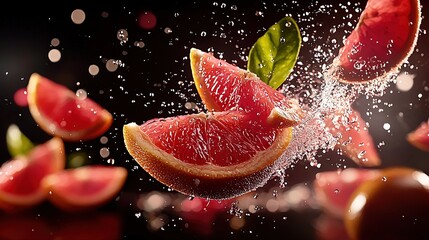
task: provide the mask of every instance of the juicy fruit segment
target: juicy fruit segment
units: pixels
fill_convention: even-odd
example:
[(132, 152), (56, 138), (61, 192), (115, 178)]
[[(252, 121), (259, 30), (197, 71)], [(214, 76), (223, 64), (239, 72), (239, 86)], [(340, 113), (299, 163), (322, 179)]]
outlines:
[(184, 194), (198, 197), (214, 199), (227, 199), (243, 194), (263, 185), (269, 179), (277, 160), (286, 149), (291, 139), (291, 128), (273, 128), (256, 120), (251, 116), (238, 111), (229, 111), (217, 113), (204, 113), (151, 120), (139, 126), (133, 122), (124, 126), (124, 137), (127, 150), (144, 169), (157, 180), (174, 189)]
[(360, 186), (353, 194), (347, 208), (344, 218), (345, 225), (351, 239), (420, 239), (427, 234), (427, 226), (429, 226), (429, 176), (423, 172), (415, 169), (404, 167), (392, 167), (381, 170), (379, 177), (367, 181)]
[(97, 165), (89, 165), (73, 169), (69, 169), (49, 175), (43, 179), (42, 184), (43, 188), (48, 194), (49, 200), (55, 205), (61, 209), (68, 211), (81, 211), (90, 209), (101, 206), (109, 201), (118, 194), (126, 180), (127, 172), (125, 168), (120, 167)]
[(365, 181), (376, 178), (380, 174), (378, 170), (352, 168), (348, 168), (341, 171), (330, 171), (317, 173), (313, 183), (315, 192), (315, 196), (318, 202), (325, 211), (334, 217), (341, 219), (347, 210), (348, 203), (354, 191)]
[(54, 138), (43, 144), (39, 145), (34, 148), (26, 155), (22, 155), (3, 164), (0, 169), (0, 207), (7, 211), (13, 211), (28, 208), (37, 205), (45, 199), (46, 193), (41, 186), (41, 181), (46, 175), (60, 171), (65, 168), (65, 155), (63, 141), (59, 138)]
[(280, 125), (284, 127), (288, 127), (296, 125), (301, 122), (304, 114), (296, 100), (286, 98), (281, 92), (277, 91), (259, 79), (255, 74), (216, 58), (212, 54), (193, 48), (190, 53), (191, 67), (196, 88), (207, 109), (210, 111), (240, 110), (257, 117), (261, 119), (267, 119), (275, 125)]
[(373, 166), (377, 166), (381, 164), (381, 162), (372, 137), (369, 132), (365, 122), (358, 111), (351, 109), (351, 112), (345, 114), (341, 111), (334, 112), (332, 119), (326, 118), (325, 123), (328, 130), (335, 136), (339, 137), (336, 147), (342, 151), (342, 153), (359, 165), (368, 167)]
[(417, 40), (420, 23), (420, 5), (419, 0), (368, 0), (367, 4), (360, 17), (359, 22), (356, 27), (347, 38), (344, 45), (340, 50), (339, 55), (334, 61), (334, 73), (342, 81), (354, 83), (359, 83), (368, 81), (384, 76), (390, 72), (397, 70), (413, 51)]
[(427, 122), (422, 122), (418, 127), (411, 132), (407, 134), (406, 138), (409, 143), (418, 148), (421, 150), (429, 152), (429, 121), (425, 121)]
[(34, 119), (43, 130), (52, 135), (61, 137), (65, 140), (74, 141), (94, 139), (104, 133), (111, 125), (113, 120), (112, 115), (105, 109), (89, 98), (80, 99), (76, 94), (64, 86), (56, 83), (47, 78), (35, 73), (31, 75), (27, 88), (29, 107), (31, 113)]

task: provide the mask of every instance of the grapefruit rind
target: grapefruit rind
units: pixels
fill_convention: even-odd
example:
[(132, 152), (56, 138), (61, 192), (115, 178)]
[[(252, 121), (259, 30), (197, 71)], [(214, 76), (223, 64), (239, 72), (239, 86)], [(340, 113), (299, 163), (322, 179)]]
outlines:
[(167, 153), (153, 144), (148, 136), (140, 130), (139, 126), (135, 122), (124, 125), (123, 132), (127, 150), (135, 159), (143, 169), (160, 182), (186, 195), (204, 198), (215, 199), (227, 199), (232, 198), (253, 190), (263, 185), (267, 182), (276, 166), (276, 161), (280, 157), (287, 147), (292, 137), (292, 128), (284, 128), (279, 131), (278, 136), (271, 146), (267, 149), (258, 153), (252, 158), (247, 161), (231, 166), (203, 165), (196, 165), (184, 162)]
[[(38, 125), (46, 132), (51, 135), (60, 137), (64, 140), (71, 141), (77, 141), (90, 140), (95, 138), (99, 136), (105, 132), (111, 125), (113, 121), (113, 118), (110, 112), (100, 106), (100, 111), (96, 112), (99, 117), (97, 121), (91, 126), (86, 129), (75, 131), (70, 131), (63, 129), (59, 126), (53, 122), (39, 110), (38, 103), (38, 98), (48, 93), (39, 92), (39, 87), (42, 81), (51, 81), (36, 73), (33, 73), (30, 78), (27, 88), (27, 92), (28, 102), (29, 109), (32, 116)], [(67, 92), (65, 87), (61, 86), (61, 91), (63, 91), (63, 97), (77, 98), (76, 96), (72, 91), (67, 89)]]
[[(127, 175), (128, 174), (126, 169), (122, 167), (106, 166), (89, 165), (71, 169), (64, 170), (64, 171), (51, 174), (45, 177), (42, 182), (42, 186), (47, 195), (50, 202), (59, 208), (66, 211), (73, 212), (83, 211), (101, 206), (109, 201), (119, 193), (125, 183)], [(91, 168), (102, 168), (111, 169), (105, 174), (109, 174), (109, 181), (107, 185), (102, 187), (102, 191), (93, 193), (92, 195), (79, 195), (79, 193), (68, 192), (65, 188), (69, 185), (76, 185), (79, 187), (85, 188), (84, 184), (91, 184), (87, 182), (90, 181), (96, 182), (98, 179), (90, 179), (96, 177), (95, 175), (91, 175)], [(70, 175), (74, 175), (73, 181), (67, 181)]]
[[(35, 147), (28, 155), (19, 157), (3, 164), (3, 167), (8, 168), (2, 173), (6, 175), (8, 169), (15, 168), (14, 173), (18, 173), (18, 175), (20, 171), (25, 171), (25, 168), (34, 167), (32, 161), (41, 160), (37, 159), (31, 159), (31, 154), (35, 151), (42, 147), (46, 147), (49, 151), (50, 155), (52, 161), (49, 163), (50, 171), (43, 174), (49, 174), (60, 171), (65, 168), (65, 156), (64, 143), (59, 137), (55, 137), (50, 140), (42, 145)], [(39, 188), (30, 194), (20, 195), (9, 193), (1, 189), (0, 190), (0, 204), (1, 208), (7, 211), (19, 211), (19, 210), (35, 206), (45, 200), (46, 196), (46, 192), (42, 188), (40, 184)], [(36, 179), (25, 178), (24, 181), (35, 181)], [(24, 186), (16, 186), (16, 188), (26, 187)], [(22, 178), (27, 176), (21, 176)], [(43, 181), (41, 177), (40, 181)], [(36, 165), (35, 167), (40, 167)]]
[[(421, 23), (421, 8), (419, 0), (406, 0), (410, 2), (410, 8), (411, 8), (409, 20), (406, 24), (410, 25), (410, 31), (407, 35), (408, 37), (399, 56), (392, 58), (391, 62), (387, 61), (384, 63), (380, 69), (369, 70), (364, 74), (355, 72), (353, 66), (343, 66), (352, 64), (352, 62), (348, 60), (343, 60), (346, 58), (342, 54), (351, 54), (345, 49), (349, 46), (345, 45), (340, 49), (339, 56), (336, 57), (333, 62), (333, 66), (329, 71), (331, 75), (336, 77), (340, 81), (346, 83), (358, 84), (367, 83), (376, 79), (384, 79), (397, 72), (402, 65), (411, 55), (417, 43), (418, 37), (418, 33)], [(368, 2), (359, 19), (359, 21), (355, 28), (350, 35), (356, 34), (362, 35), (363, 38), (366, 38), (371, 29), (362, 30), (358, 28), (362, 26), (369, 28), (365, 21), (371, 21), (371, 18), (377, 17), (383, 20), (382, 13), (388, 14), (397, 14), (394, 12), (392, 13), (390, 9), (384, 7), (382, 1), (374, 0)], [(366, 41), (377, 42), (376, 39), (371, 38)], [(357, 41), (358, 45), (360, 45), (364, 48), (361, 43)], [(377, 30), (377, 34), (384, 34)], [(345, 42), (349, 45), (354, 43)], [(396, 8), (402, 10), (401, 6)], [(357, 33), (357, 31), (362, 31), (363, 33)], [(381, 10), (382, 14), (376, 11)], [(377, 7), (371, 6), (377, 4)], [(389, 24), (397, 24), (395, 23), (386, 23)]]

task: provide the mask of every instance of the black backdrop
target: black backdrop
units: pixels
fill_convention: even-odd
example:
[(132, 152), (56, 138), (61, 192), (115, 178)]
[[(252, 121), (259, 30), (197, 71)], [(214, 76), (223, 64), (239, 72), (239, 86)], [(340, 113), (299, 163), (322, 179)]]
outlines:
[[(69, 154), (78, 151), (85, 152), (92, 163), (110, 163), (113, 159), (115, 164), (124, 166), (131, 171), (124, 191), (135, 194), (156, 189), (163, 191), (167, 189), (149, 177), (137, 165), (125, 150), (122, 137), (122, 126), (129, 122), (142, 122), (155, 117), (162, 117), (193, 112), (183, 106), (189, 101), (202, 105), (192, 85), (192, 79), (188, 56), (190, 47), (213, 51), (215, 55), (245, 68), (245, 58), (251, 45), (276, 21), (289, 14), (296, 19), (304, 37), (309, 38), (303, 44), (299, 59), (308, 68), (295, 70), (295, 77), (321, 71), (323, 64), (329, 64), (338, 50), (333, 42), (341, 43), (343, 36), (355, 25), (360, 11), (365, 7), (365, 1), (347, 2), (349, 1), (230, 1), (226, 2), (220, 1), (115, 1), (107, 2), (75, 1), (50, 1), (25, 3), (0, 8), (0, 25), (2, 32), (0, 39), (0, 161), (11, 159), (6, 148), (5, 136), (7, 127), (12, 123), (17, 124), (32, 141), (39, 143), (51, 138), (39, 128), (31, 117), (27, 108), (17, 106), (13, 100), (13, 93), (26, 85), (32, 72), (37, 72), (65, 85), (74, 90), (81, 88), (86, 90), (89, 97), (100, 103), (114, 115), (114, 123), (105, 135), (110, 141), (102, 145), (98, 139), (80, 143), (65, 143)], [(356, 106), (361, 112), (372, 111), (372, 116), (363, 116), (370, 124), (375, 143), (385, 143), (379, 150), (384, 166), (403, 165), (429, 171), (429, 154), (416, 149), (405, 141), (405, 135), (428, 118), (428, 55), (427, 20), (424, 19), (416, 52), (410, 58), (410, 64), (403, 69), (415, 75), (414, 87), (409, 92), (399, 92), (392, 83), (385, 95), (367, 98), (363, 96), (357, 100)], [(307, 162), (299, 162), (293, 170), (287, 170), (289, 184), (311, 182), (316, 172), (336, 168), (337, 163), (353, 165), (349, 160), (332, 154), (329, 161), (320, 158), (321, 169), (310, 167)], [(144, 220), (136, 218), (124, 209), (125, 220), (128, 224), (122, 236), (141, 236), (153, 234), (143, 227)], [(152, 11), (158, 19), (155, 28), (146, 30), (138, 26), (138, 15), (145, 11)], [(298, 237), (309, 238), (313, 237), (293, 226), (306, 226), (310, 223), (296, 217), (286, 228)], [(87, 15), (85, 21), (79, 25), (73, 23), (69, 16), (74, 9), (83, 9)], [(114, 72), (106, 71), (105, 62), (110, 59), (119, 60), (124, 64)], [(55, 47), (62, 53), (61, 61), (53, 64), (48, 58), (48, 51)], [(271, 231), (262, 224), (254, 226), (255, 236), (261, 237)], [(326, 52), (331, 48), (333, 55), (319, 58), (315, 49), (320, 45)], [(128, 41), (121, 44), (116, 32), (124, 28), (128, 33)], [(91, 76), (88, 72), (88, 67), (95, 63), (100, 69), (99, 75)], [(103, 159), (99, 153), (101, 147), (107, 147), (110, 151), (109, 157)], [(53, 38), (57, 38), (61, 41), (58, 47), (50, 45)], [(389, 132), (383, 129), (384, 122), (390, 122), (391, 128)], [(144, 42), (143, 49), (134, 45), (135, 40)], [(157, 237), (168, 236), (168, 232), (158, 233)], [(334, 34), (330, 29), (334, 26), (339, 26)], [(374, 104), (384, 111), (375, 110)], [(398, 117), (400, 112), (404, 114), (404, 118)], [(166, 33), (166, 28), (172, 29), (170, 33)]]

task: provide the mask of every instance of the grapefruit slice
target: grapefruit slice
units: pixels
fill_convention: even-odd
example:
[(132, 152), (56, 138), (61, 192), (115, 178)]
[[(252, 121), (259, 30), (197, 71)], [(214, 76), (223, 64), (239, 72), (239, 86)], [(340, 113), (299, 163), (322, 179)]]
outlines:
[(358, 111), (351, 109), (351, 112), (346, 114), (342, 111), (334, 112), (332, 119), (326, 118), (325, 121), (327, 129), (335, 136), (339, 138), (336, 148), (341, 150), (343, 154), (360, 166), (364, 166), (368, 167), (379, 166), (381, 162), (372, 137), (369, 132), (365, 122)]
[(89, 140), (97, 137), (104, 133), (111, 125), (113, 120), (112, 115), (105, 109), (89, 98), (80, 99), (76, 94), (64, 86), (38, 74), (34, 72), (31, 76), (27, 87), (29, 107), (31, 114), (38, 125), (46, 132), (54, 136), (58, 136), (69, 141)]
[(63, 171), (51, 174), (45, 177), (42, 182), (43, 189), (48, 193), (48, 199), (57, 207), (66, 211), (73, 212), (83, 211), (93, 209), (101, 206), (114, 198), (119, 193), (125, 182), (127, 175), (126, 169), (122, 167), (98, 165), (89, 165), (71, 169), (67, 169)]
[(123, 128), (126, 147), (128, 151), (140, 165), (146, 171), (157, 180), (175, 190), (187, 195), (204, 198), (215, 199), (229, 199), (243, 194), (263, 185), (271, 177), (276, 161), (286, 149), (291, 139), (291, 128), (274, 128), (250, 115), (246, 114), (241, 111), (228, 111), (224, 112), (203, 113), (150, 120), (139, 126), (135, 123), (129, 123)]
[(419, 0), (368, 0), (367, 4), (360, 17), (358, 24), (345, 41), (344, 46), (340, 49), (338, 57), (334, 60), (333, 65), (334, 75), (344, 82), (355, 83), (361, 83), (384, 77), (391, 72), (396, 72), (413, 51), (418, 37), (418, 32), (421, 20), (421, 12)]
[(290, 127), (300, 123), (304, 115), (303, 111), (300, 107), (297, 100), (288, 98), (279, 91), (275, 90), (258, 78), (255, 74), (214, 57), (211, 53), (207, 53), (192, 47), (190, 54), (191, 67), (196, 88), (207, 109), (211, 111), (241, 110), (248, 114), (252, 114), (261, 119), (268, 119), (268, 121), (285, 127)]
[(424, 122), (423, 122), (415, 129), (409, 133), (408, 133), (406, 137), (407, 141), (415, 147), (423, 151), (429, 152), (429, 120)]
[(41, 184), (42, 179), (47, 175), (64, 169), (65, 165), (65, 154), (63, 142), (60, 138), (54, 138), (46, 142), (35, 147), (26, 155), (22, 155), (3, 164), (0, 168), (0, 207), (7, 211), (16, 211), (34, 206), (45, 200), (46, 192), (42, 189)]
[(333, 217), (340, 219), (342, 218), (347, 210), (348, 203), (354, 191), (364, 182), (368, 180), (373, 179), (380, 175), (378, 170), (352, 168), (348, 168), (341, 171), (332, 171), (320, 172), (316, 174), (316, 177), (313, 183), (313, 187), (315, 192), (315, 198), (323, 209), (324, 210)]

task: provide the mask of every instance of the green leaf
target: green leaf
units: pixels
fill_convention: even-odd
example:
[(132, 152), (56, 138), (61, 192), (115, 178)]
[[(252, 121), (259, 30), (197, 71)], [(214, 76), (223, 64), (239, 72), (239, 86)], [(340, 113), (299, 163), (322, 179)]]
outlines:
[(301, 37), (299, 29), (293, 18), (289, 17), (285, 17), (270, 27), (264, 35), (260, 37), (252, 47), (249, 54), (247, 69), (255, 74), (263, 81), (275, 89), (282, 85), (292, 71), (293, 68), (297, 60), (301, 45)]
[(28, 153), (34, 146), (34, 145), (21, 131), (17, 125), (13, 124), (11, 124), (7, 130), (6, 137), (7, 146), (9, 153), (12, 157), (15, 157), (19, 155), (24, 155)]

